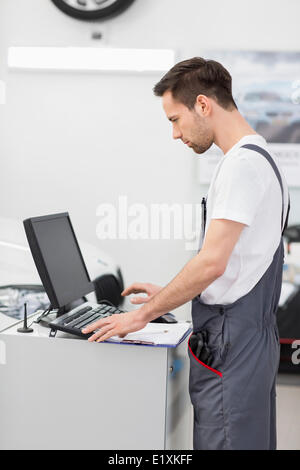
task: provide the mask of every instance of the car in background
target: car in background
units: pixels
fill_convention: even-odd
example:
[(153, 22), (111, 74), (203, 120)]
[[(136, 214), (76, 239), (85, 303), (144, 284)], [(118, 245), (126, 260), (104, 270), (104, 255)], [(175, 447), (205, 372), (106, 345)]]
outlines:
[(279, 86), (277, 90), (267, 84), (262, 84), (260, 88), (255, 84), (255, 88), (239, 93), (236, 98), (237, 105), (241, 113), (249, 123), (257, 132), (265, 137), (268, 142), (277, 143), (300, 143), (300, 105), (293, 102), (286, 92), (288, 89), (284, 93)]

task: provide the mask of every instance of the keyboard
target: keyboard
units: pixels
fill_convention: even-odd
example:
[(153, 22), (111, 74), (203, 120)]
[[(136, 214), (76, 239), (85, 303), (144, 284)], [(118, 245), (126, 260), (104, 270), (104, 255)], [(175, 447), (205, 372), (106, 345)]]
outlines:
[(49, 325), (52, 329), (66, 332), (75, 335), (87, 338), (94, 333), (86, 334), (88, 335), (83, 334), (81, 330), (91, 324), (103, 318), (105, 318), (114, 314), (123, 313), (125, 312), (114, 306), (105, 304), (94, 304), (92, 305), (84, 304), (79, 307), (72, 313), (72, 311), (65, 314), (50, 322)]

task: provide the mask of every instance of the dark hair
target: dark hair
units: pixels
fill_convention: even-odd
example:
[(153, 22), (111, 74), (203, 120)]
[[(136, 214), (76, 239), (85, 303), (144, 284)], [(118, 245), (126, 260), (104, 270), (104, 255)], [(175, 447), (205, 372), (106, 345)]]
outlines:
[(220, 63), (213, 60), (209, 60), (199, 57), (194, 58), (182, 61), (173, 66), (154, 87), (153, 91), (156, 96), (162, 96), (167, 91), (171, 91), (173, 98), (181, 102), (190, 109), (194, 108), (196, 98), (199, 94), (203, 94), (216, 100), (219, 105), (226, 109), (238, 108), (232, 96), (232, 79), (230, 74)]

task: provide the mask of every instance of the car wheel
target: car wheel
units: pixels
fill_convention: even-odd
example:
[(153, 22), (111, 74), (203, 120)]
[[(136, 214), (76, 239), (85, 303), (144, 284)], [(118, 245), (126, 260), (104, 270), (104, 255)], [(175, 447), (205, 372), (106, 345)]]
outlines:
[(135, 0), (51, 0), (58, 8), (66, 14), (72, 17), (77, 19), (89, 21), (105, 19), (120, 14), (132, 4)]

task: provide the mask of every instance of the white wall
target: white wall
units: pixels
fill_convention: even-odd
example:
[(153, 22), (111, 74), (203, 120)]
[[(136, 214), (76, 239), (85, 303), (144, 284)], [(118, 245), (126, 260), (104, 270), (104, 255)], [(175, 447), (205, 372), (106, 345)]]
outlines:
[[(0, 215), (19, 219), (59, 211), (69, 211), (79, 237), (100, 247), (112, 255), (121, 264), (127, 284), (135, 280), (155, 282), (165, 284), (174, 276), (191, 255), (184, 247), (184, 241), (118, 240), (99, 241), (96, 236), (96, 207), (102, 202), (117, 203), (118, 195), (128, 195), (129, 204), (137, 202), (152, 203), (199, 202), (204, 189), (197, 185), (194, 173), (195, 156), (179, 142), (172, 142), (170, 125), (162, 113), (160, 100), (152, 95), (152, 87), (160, 79), (160, 74), (141, 75), (136, 74), (54, 73), (8, 71), (6, 65), (7, 47), (15, 45), (96, 45), (122, 47), (175, 48), (178, 60), (201, 54), (201, 50), (216, 49), (298, 50), (300, 6), (298, 0), (291, 0), (287, 3), (277, 0), (256, 0), (203, 2), (199, 0), (138, 0), (121, 16), (102, 23), (85, 23), (70, 18), (62, 13), (48, 0), (0, 0), (0, 78), (7, 82), (7, 104), (0, 107)], [(96, 31), (103, 32), (103, 41), (91, 41), (91, 34)]]

